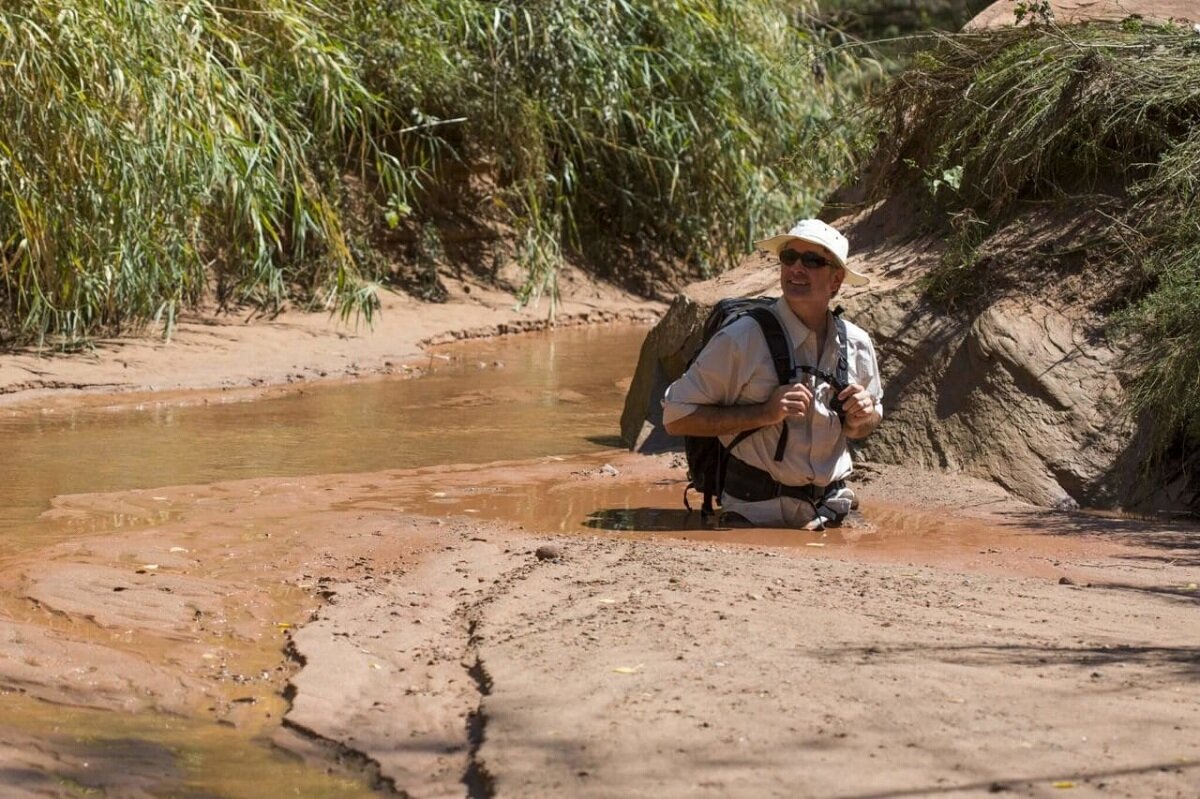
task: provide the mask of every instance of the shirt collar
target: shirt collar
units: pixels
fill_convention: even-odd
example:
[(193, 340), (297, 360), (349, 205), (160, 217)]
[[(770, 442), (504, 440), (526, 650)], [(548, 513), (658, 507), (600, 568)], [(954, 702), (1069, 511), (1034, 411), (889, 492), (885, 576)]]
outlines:
[(776, 300), (775, 307), (776, 314), (780, 319), (791, 341), (793, 347), (798, 348), (805, 342), (812, 331), (806, 326), (792, 310), (784, 298), (780, 297)]
[[(775, 310), (783, 325), (794, 349), (799, 349), (806, 341), (812, 332), (794, 312), (783, 297), (779, 297), (775, 304)], [(827, 341), (819, 343), (819, 356), (823, 361), (830, 337), (836, 337), (835, 328), (831, 314), (827, 309)]]

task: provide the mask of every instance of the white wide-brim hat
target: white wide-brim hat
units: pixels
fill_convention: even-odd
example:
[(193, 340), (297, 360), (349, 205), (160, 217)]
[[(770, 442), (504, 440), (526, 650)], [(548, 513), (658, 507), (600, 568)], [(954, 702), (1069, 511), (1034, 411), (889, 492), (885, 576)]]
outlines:
[(797, 223), (788, 233), (775, 236), (768, 239), (756, 242), (756, 247), (777, 256), (788, 243), (797, 239), (821, 246), (831, 253), (839, 266), (845, 269), (846, 274), (845, 283), (856, 286), (863, 286), (869, 284), (870, 280), (867, 276), (855, 271), (847, 265), (849, 246), (847, 238), (825, 222), (815, 219), (805, 219)]

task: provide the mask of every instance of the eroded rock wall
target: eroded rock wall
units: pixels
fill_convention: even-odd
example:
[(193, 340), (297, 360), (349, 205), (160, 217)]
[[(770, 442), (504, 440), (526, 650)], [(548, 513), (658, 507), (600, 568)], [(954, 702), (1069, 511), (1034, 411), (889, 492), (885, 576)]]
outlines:
[(1034, 300), (997, 302), (970, 320), (951, 319), (920, 300), (915, 289), (886, 292), (855, 318), (876, 336), (884, 373), (887, 419), (865, 448), (873, 459), (957, 470), (992, 479), (1030, 502), (1057, 507), (1089, 506), (1108, 507), (1120, 503), (1126, 453), (1137, 431), (1122, 410), (1123, 390), (1116, 376), (1118, 354), (1102, 340), (1091, 340), (1066, 316)]

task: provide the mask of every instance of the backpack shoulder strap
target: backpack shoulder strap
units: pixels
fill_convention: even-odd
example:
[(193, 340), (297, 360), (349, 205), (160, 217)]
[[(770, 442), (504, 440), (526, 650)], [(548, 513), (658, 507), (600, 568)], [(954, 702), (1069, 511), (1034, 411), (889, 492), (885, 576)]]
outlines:
[(838, 305), (832, 313), (835, 324), (838, 343), (838, 356), (835, 374), (838, 386), (845, 386), (849, 384), (848, 354), (848, 333), (845, 320), (843, 318), (844, 307)]
[[(776, 373), (779, 385), (791, 382), (794, 372), (794, 367), (791, 346), (780, 320), (771, 308), (764, 306), (757, 306), (746, 312), (754, 318), (762, 330)], [(777, 461), (782, 461), (788, 440), (788, 424), (782, 424), (774, 458)]]
[(746, 312), (753, 317), (761, 329), (767, 344), (780, 385), (787, 383), (791, 380), (793, 372), (793, 364), (791, 348), (786, 334), (778, 317), (771, 308), (764, 306), (755, 306)]

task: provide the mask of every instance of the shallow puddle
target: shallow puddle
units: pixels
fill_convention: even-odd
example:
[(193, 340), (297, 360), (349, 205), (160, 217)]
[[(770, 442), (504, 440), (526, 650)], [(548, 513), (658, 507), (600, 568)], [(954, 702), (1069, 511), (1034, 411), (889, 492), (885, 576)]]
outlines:
[[(5, 737), (32, 750), (26, 768), (6, 768), (3, 784), (16, 795), (233, 797), (300, 796), (316, 799), (349, 799), (378, 795), (361, 779), (306, 765), (271, 745), (269, 734), (278, 726), (268, 720), (236, 728), (189, 718), (150, 713), (116, 713), (48, 704), (13, 693), (3, 693)], [(41, 764), (39, 749), (55, 753)]]
[[(521, 478), (508, 483), (502, 469), (485, 469), (475, 473), (481, 485), (463, 485), (449, 475), (433, 480), (412, 480), (401, 489), (390, 485), (378, 493), (358, 489), (355, 500), (342, 507), (380, 510), (384, 508), (433, 517), (466, 516), (477, 519), (519, 522), (531, 531), (608, 534), (643, 539), (663, 539), (789, 549), (792, 555), (969, 567), (1013, 575), (1061, 576), (1061, 563), (1077, 554), (1115, 552), (1119, 545), (1080, 535), (1054, 535), (1029, 529), (1016, 518), (965, 517), (942, 510), (895, 504), (862, 488), (862, 514), (856, 525), (819, 531), (761, 528), (748, 529), (723, 526), (718, 518), (703, 518), (698, 510), (701, 497), (690, 491), (691, 510), (684, 503), (683, 469), (678, 479), (632, 481), (600, 456), (571, 459), (553, 478), (540, 477), (534, 467), (524, 468)], [(617, 454), (610, 459), (627, 469), (634, 461)], [(554, 471), (553, 463), (544, 463), (539, 471)]]

